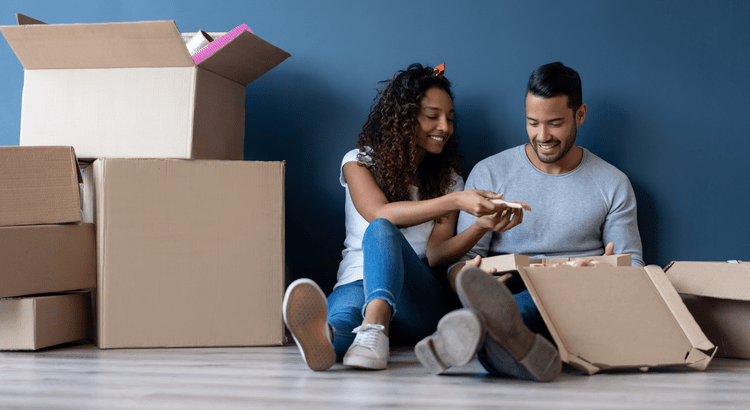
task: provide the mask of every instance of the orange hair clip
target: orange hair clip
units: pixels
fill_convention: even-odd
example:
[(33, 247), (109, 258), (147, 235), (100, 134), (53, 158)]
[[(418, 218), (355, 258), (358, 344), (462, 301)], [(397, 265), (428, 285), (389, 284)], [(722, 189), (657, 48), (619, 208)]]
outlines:
[(445, 71), (445, 65), (444, 63), (435, 67), (432, 75), (438, 76), (442, 77)]

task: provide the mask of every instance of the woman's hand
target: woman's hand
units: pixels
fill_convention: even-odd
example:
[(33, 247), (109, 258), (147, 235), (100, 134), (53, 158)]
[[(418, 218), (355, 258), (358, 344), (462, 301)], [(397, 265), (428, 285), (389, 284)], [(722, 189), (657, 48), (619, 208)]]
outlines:
[(466, 190), (457, 192), (451, 194), (456, 202), (458, 209), (466, 212), (478, 217), (495, 214), (508, 208), (507, 205), (490, 202), (490, 199), (502, 199), (502, 194), (498, 194), (483, 190)]

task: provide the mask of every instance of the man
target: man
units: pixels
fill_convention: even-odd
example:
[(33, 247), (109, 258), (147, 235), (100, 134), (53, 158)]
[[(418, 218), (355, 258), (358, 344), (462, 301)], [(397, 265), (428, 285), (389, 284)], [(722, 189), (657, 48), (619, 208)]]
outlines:
[[(480, 189), (503, 194), (505, 199), (527, 202), (534, 210), (524, 215), (521, 224), (505, 232), (489, 232), (483, 236), (461, 262), (449, 268), (449, 278), (465, 307), (475, 309), (483, 319), (486, 335), (469, 337), (461, 326), (472, 314), (465, 312), (456, 312), (445, 316), (436, 333), (417, 344), (417, 354), (424, 365), (437, 372), (464, 361), (473, 349), (462, 342), (456, 344), (455, 340), (485, 340), (478, 347), (478, 359), (490, 373), (544, 381), (551, 380), (559, 374), (561, 366), (557, 348), (540, 334), (549, 334), (528, 291), (522, 288), (515, 296), (500, 282), (508, 280), (508, 274), (499, 281), (477, 268), (482, 257), (513, 253), (538, 258), (565, 256), (588, 256), (617, 253), (631, 253), (633, 266), (643, 266), (642, 247), (636, 219), (636, 200), (628, 178), (620, 171), (576, 143), (577, 128), (584, 123), (588, 108), (582, 101), (581, 81), (577, 72), (557, 62), (538, 67), (532, 74), (528, 83), (525, 101), (527, 131), (530, 143), (506, 150), (477, 163), (468, 178), (464, 189)], [(462, 233), (476, 218), (461, 212), (456, 230)], [(520, 284), (515, 276), (507, 284), (512, 288)]]

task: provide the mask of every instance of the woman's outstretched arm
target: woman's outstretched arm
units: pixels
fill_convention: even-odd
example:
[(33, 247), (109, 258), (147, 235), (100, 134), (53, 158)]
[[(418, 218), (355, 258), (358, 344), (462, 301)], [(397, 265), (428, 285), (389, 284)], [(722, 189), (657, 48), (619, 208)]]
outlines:
[(418, 201), (407, 201), (389, 202), (385, 195), (378, 185), (372, 172), (366, 167), (353, 161), (343, 165), (343, 173), (349, 187), (353, 203), (360, 215), (369, 222), (378, 218), (385, 218), (399, 228), (417, 225), (432, 220), (436, 220), (455, 212), (463, 210), (476, 216), (491, 215), (508, 208), (504, 205), (493, 203), (488, 199), (502, 198), (502, 196), (488, 191), (476, 190), (455, 192), (433, 199)]

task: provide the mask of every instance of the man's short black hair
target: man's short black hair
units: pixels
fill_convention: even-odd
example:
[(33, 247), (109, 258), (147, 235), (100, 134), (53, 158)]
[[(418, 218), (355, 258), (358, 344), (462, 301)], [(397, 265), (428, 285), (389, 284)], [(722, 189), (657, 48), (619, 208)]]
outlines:
[(568, 107), (572, 109), (575, 113), (582, 104), (582, 94), (581, 81), (577, 71), (565, 66), (560, 62), (554, 62), (539, 67), (532, 73), (527, 86), (527, 94), (530, 93), (535, 96), (543, 98), (552, 98), (560, 95), (564, 95), (568, 96)]

